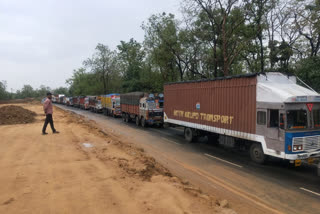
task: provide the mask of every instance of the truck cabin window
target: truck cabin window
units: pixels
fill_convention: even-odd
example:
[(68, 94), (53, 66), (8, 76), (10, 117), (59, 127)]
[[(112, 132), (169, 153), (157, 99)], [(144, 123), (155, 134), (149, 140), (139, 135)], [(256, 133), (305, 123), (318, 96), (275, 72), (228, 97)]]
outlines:
[(313, 116), (314, 128), (318, 128), (319, 130), (320, 126), (320, 110), (319, 109), (317, 110), (313, 110)]
[(266, 125), (266, 113), (267, 112), (259, 111), (257, 113), (257, 124), (260, 125)]
[(280, 129), (285, 129), (285, 118), (284, 114), (280, 114), (280, 126), (279, 124)]
[(291, 110), (287, 111), (287, 125), (288, 129), (302, 129), (307, 128), (307, 114), (306, 110)]
[(270, 119), (269, 123), (269, 127), (274, 127), (278, 128), (279, 126), (279, 110), (269, 110)]

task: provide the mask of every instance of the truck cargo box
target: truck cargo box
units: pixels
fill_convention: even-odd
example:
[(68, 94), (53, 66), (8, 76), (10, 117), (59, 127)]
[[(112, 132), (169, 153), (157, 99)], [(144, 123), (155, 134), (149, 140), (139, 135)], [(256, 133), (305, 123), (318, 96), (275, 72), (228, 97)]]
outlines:
[(143, 92), (130, 92), (132, 93), (121, 94), (120, 97), (120, 103), (122, 104), (135, 105), (139, 105), (140, 99), (145, 96), (147, 96), (147, 94)]
[(209, 80), (174, 83), (168, 84), (164, 86), (164, 91), (165, 103), (164, 101), (165, 122), (167, 122), (175, 124), (223, 134), (224, 130), (235, 131), (233, 135), (236, 136), (238, 132), (240, 133), (255, 134), (256, 128), (256, 91), (257, 79), (256, 75), (245, 75), (237, 78)]
[(139, 115), (139, 103), (141, 98), (147, 95), (146, 93), (142, 92), (132, 92), (130, 93), (122, 94), (120, 95), (120, 99), (121, 111), (126, 113), (135, 114)]

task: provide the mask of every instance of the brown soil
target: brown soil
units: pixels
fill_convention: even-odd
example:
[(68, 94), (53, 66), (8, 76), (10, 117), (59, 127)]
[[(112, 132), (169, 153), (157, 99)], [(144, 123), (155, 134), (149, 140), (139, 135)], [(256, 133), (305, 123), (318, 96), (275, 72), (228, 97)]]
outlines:
[(21, 124), (31, 123), (35, 121), (35, 119), (36, 113), (32, 111), (25, 109), (20, 106), (10, 105), (6, 106), (4, 106), (0, 108), (0, 125), (4, 125)]
[[(144, 150), (136, 147), (129, 142), (125, 142), (115, 137), (110, 133), (100, 130), (94, 122), (85, 120), (83, 117), (54, 108), (54, 116), (55, 126), (62, 133), (42, 136), (41, 129), (44, 117), (38, 114), (34, 123), (29, 124), (7, 125), (0, 126), (0, 183), (0, 213), (112, 213), (180, 213), (224, 213), (228, 214), (235, 213), (229, 206), (227, 201), (217, 201), (214, 196), (205, 194), (198, 188), (172, 175), (167, 169), (145, 154)], [(25, 108), (38, 113), (42, 113), (42, 106), (33, 104), (20, 104)]]

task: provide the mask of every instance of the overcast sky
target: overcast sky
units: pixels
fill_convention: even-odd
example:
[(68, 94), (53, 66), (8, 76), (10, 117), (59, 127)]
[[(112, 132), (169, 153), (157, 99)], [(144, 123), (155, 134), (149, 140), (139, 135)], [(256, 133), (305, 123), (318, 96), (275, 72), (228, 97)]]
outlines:
[(112, 49), (116, 48), (121, 40), (128, 41), (131, 37), (139, 41), (143, 41), (144, 33), (140, 26), (145, 21), (153, 14), (165, 12), (169, 13), (179, 14), (179, 10), (180, 0), (32, 0), (0, 0), (0, 80), (6, 80), (8, 85), (8, 91), (13, 90), (21, 89), (24, 84), (29, 84), (35, 88), (44, 85), (54, 88), (61, 86), (66, 86), (65, 80), (71, 77), (73, 70), (81, 66), (83, 60), (91, 56), (97, 43), (102, 43), (107, 45)]

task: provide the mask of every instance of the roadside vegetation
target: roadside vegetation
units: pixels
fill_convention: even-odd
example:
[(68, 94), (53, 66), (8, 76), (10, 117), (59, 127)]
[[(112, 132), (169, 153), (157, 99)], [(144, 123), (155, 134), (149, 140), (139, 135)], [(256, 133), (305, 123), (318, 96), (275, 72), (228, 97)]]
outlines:
[[(290, 1), (268, 0), (189, 0), (181, 2), (182, 18), (178, 20), (174, 14), (161, 13), (153, 15), (141, 25), (145, 33), (144, 41), (140, 42), (132, 38), (128, 41), (121, 41), (115, 50), (111, 50), (107, 44), (98, 43), (92, 56), (88, 57), (79, 68), (75, 68), (72, 76), (67, 81), (69, 88), (58, 88), (53, 92), (69, 95), (92, 95), (112, 93), (116, 92), (120, 93), (134, 91), (159, 92), (163, 90), (163, 84), (169, 82), (213, 78), (238, 74), (276, 71), (295, 74), (305, 82), (316, 90), (320, 91), (320, 59), (319, 55), (320, 43), (320, 0), (294, 0)], [(43, 96), (50, 88), (42, 86), (38, 89), (33, 89), (30, 85), (26, 85), (20, 90), (15, 93), (6, 92), (6, 82), (2, 81), (0, 85), (0, 99), (35, 97)]]

